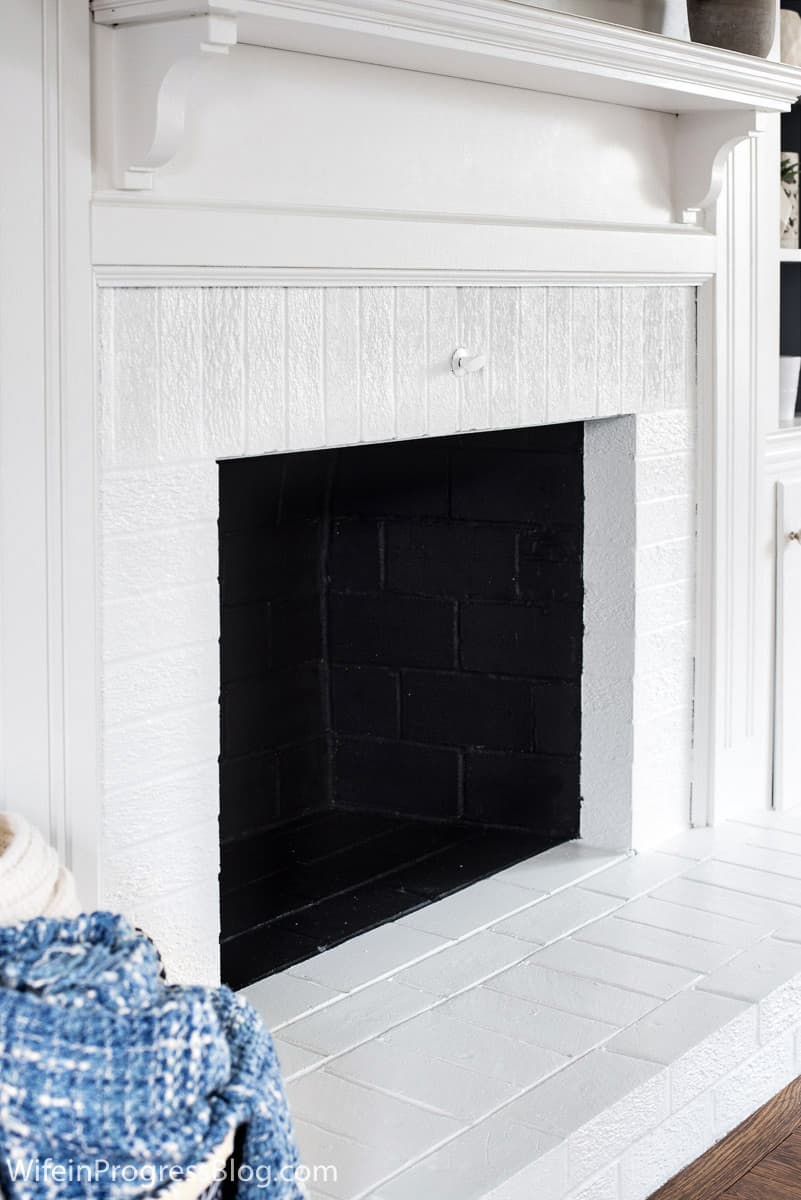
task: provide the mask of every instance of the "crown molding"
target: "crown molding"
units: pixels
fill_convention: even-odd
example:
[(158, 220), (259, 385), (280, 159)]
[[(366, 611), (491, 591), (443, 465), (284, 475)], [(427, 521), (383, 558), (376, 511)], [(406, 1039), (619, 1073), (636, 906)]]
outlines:
[(457, 76), (671, 112), (687, 112), (702, 109), (752, 108), (764, 111), (785, 111), (801, 93), (801, 69), (770, 61), (598, 21), (535, 8), (515, 0), (92, 0), (93, 19), (100, 24), (128, 27), (200, 17), (236, 22), (239, 43), (288, 49)]

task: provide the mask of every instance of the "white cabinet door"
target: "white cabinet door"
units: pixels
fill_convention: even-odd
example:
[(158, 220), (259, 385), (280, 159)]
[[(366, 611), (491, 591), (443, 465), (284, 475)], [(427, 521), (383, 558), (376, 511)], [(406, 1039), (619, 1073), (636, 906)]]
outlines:
[(774, 800), (775, 809), (787, 809), (801, 804), (801, 481), (777, 483), (777, 548), (776, 675)]

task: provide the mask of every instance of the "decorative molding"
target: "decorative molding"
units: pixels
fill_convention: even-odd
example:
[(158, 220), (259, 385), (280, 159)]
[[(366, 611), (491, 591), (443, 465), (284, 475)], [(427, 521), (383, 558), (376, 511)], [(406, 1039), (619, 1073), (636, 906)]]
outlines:
[(501, 0), (198, 0), (92, 0), (94, 21), (124, 30), (150, 24), (157, 38), (159, 24), (201, 15), (238, 21), (241, 42), (463, 77), (665, 111), (684, 112), (702, 109), (755, 108), (765, 111), (785, 111), (801, 92), (801, 70), (785, 65), (602, 22), (534, 8)]
[(763, 555), (767, 498), (765, 452), (770, 414), (764, 398), (778, 395), (778, 361), (775, 338), (778, 319), (776, 222), (778, 205), (773, 165), (778, 152), (779, 134), (777, 118), (761, 115), (756, 118), (759, 136), (736, 148), (727, 158), (723, 191), (709, 213), (721, 248), (716, 278), (699, 292), (699, 498), (695, 764), (693, 816), (695, 824), (716, 823), (745, 809), (771, 805), (771, 674), (774, 649), (771, 625), (771, 578)]
[(237, 40), (237, 21), (229, 16), (210, 13), (198, 19), (178, 22), (169, 32), (179, 35), (170, 39), (171, 49), (162, 75), (142, 71), (139, 77), (145, 87), (156, 92), (154, 96), (136, 96), (137, 101), (153, 112), (153, 129), (148, 148), (138, 155), (125, 144), (126, 127), (122, 123), (118, 132), (117, 160), (124, 164), (120, 176), (120, 188), (133, 190), (152, 188), (154, 172), (165, 166), (176, 155), (184, 136), (189, 95), (204, 60), (211, 54), (226, 55)]
[(524, 271), (437, 270), (391, 269), (240, 268), (101, 266), (94, 269), (97, 287), (252, 287), (267, 286), (290, 287), (368, 287), (387, 286), (458, 287), (589, 286), (600, 287), (623, 286), (697, 286), (710, 277), (706, 274), (664, 271), (638, 272)]
[(674, 208), (677, 216), (687, 224), (702, 224), (706, 213), (718, 199), (726, 178), (726, 173), (731, 152), (741, 141), (758, 136), (755, 113), (746, 111), (701, 113), (679, 118), (679, 128), (674, 144), (673, 176)]

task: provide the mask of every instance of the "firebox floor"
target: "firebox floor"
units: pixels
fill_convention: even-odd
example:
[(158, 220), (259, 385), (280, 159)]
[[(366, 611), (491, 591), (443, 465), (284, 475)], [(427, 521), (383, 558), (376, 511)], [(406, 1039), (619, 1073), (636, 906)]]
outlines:
[(221, 877), (222, 941), (221, 952), (223, 980), (238, 988), (311, 957), (346, 940), (413, 911), (564, 841), (564, 835), (547, 838), (525, 831), (482, 828), (462, 822), (444, 823), (333, 808), (223, 846)]

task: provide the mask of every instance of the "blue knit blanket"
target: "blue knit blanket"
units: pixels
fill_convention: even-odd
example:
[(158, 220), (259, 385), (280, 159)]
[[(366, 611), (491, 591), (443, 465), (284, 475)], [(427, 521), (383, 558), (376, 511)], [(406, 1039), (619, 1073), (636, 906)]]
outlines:
[(101, 912), (66, 920), (40, 919), (0, 929), (0, 1190), (8, 1200), (74, 1199), (119, 1200), (159, 1195), (187, 1169), (202, 1162), (235, 1127), (246, 1126), (236, 1200), (299, 1200), (304, 1195), (296, 1180), (297, 1157), (273, 1042), (253, 1008), (226, 988), (168, 986), (161, 977), (159, 957), (151, 942), (118, 916)]

